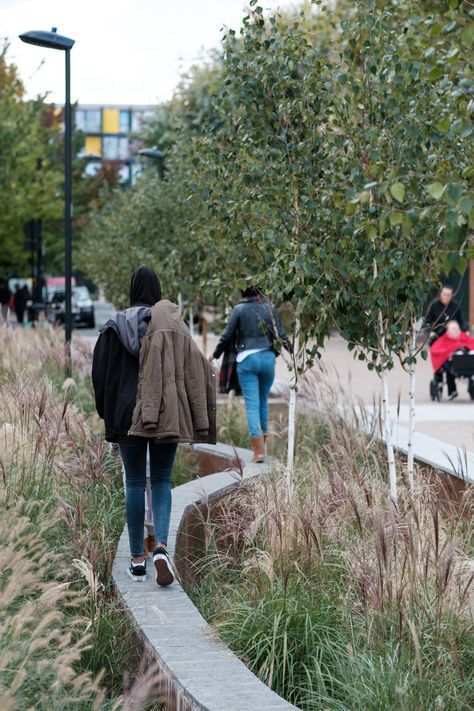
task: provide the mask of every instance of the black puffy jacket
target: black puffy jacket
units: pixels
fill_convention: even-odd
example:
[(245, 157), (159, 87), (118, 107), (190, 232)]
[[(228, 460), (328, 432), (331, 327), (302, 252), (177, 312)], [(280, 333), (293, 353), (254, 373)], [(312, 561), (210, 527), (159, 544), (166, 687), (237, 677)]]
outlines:
[(94, 350), (92, 372), (92, 377), (95, 395), (96, 408), (99, 415), (104, 420), (106, 440), (110, 442), (117, 442), (121, 436), (127, 435), (131, 425), (133, 411), (135, 406), (137, 393), (139, 365), (139, 359), (130, 353), (122, 344), (116, 331), (111, 327), (101, 333)]

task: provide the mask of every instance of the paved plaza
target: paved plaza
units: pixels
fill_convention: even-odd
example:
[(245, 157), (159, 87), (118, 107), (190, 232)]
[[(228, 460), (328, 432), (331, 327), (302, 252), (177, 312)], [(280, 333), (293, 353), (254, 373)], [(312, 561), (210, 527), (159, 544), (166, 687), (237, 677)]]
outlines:
[[(459, 395), (456, 401), (432, 402), (429, 393), (429, 384), (432, 377), (432, 369), (429, 361), (424, 361), (420, 356), (416, 373), (416, 431), (432, 437), (463, 450), (474, 450), (474, 403), (469, 398), (466, 381), (457, 382)], [(380, 403), (381, 385), (379, 376), (374, 371), (369, 371), (365, 362), (357, 360), (348, 349), (345, 340), (336, 335), (328, 339), (317, 368), (323, 367), (327, 378), (356, 403), (363, 403), (367, 408)], [(392, 416), (403, 426), (408, 426), (408, 404), (409, 376), (398, 363), (389, 375), (389, 392), (392, 408)], [(282, 357), (277, 359), (277, 373), (275, 391), (283, 393), (289, 381), (289, 371)], [(213, 335), (208, 338), (208, 353), (214, 347), (217, 340)]]
[[(474, 404), (468, 395), (466, 381), (458, 382), (458, 397), (456, 401), (432, 402), (429, 393), (429, 384), (432, 377), (431, 363), (419, 357), (416, 372), (416, 431), (430, 436), (463, 449), (474, 450)], [(380, 401), (381, 385), (377, 374), (368, 370), (365, 363), (354, 359), (352, 354), (348, 351), (346, 342), (338, 336), (328, 339), (321, 361), (328, 371), (336, 374), (343, 389), (355, 399), (360, 400), (368, 406)], [(392, 406), (392, 414), (403, 425), (408, 425), (408, 406), (409, 376), (398, 363), (389, 375), (389, 394)], [(280, 377), (287, 376), (280, 364), (279, 369)]]
[[(416, 374), (416, 439), (421, 451), (428, 453), (436, 444), (438, 450), (436, 459), (464, 461), (466, 457), (470, 460), (469, 471), (474, 476), (474, 403), (469, 398), (466, 381), (458, 381), (458, 398), (452, 402), (432, 402), (429, 393), (429, 384), (432, 377), (432, 368), (429, 360), (425, 361), (419, 356)], [(379, 406), (381, 393), (380, 377), (374, 372), (369, 371), (365, 362), (359, 360), (348, 350), (346, 342), (337, 334), (328, 339), (320, 361), (315, 365), (315, 369), (323, 368), (327, 380), (338, 388), (342, 396), (349, 398), (356, 404), (361, 404), (367, 409)], [(402, 448), (407, 435), (409, 375), (398, 362), (389, 374), (389, 394), (391, 402), (395, 438), (399, 440)], [(277, 372), (274, 389), (274, 394), (283, 395), (287, 394), (290, 372), (281, 356), (277, 361)], [(113, 313), (112, 307), (105, 302), (96, 302), (96, 326), (100, 328)], [(86, 339), (93, 345), (97, 336), (97, 330), (78, 329), (74, 333), (74, 338)], [(213, 351), (219, 337), (209, 333), (207, 341), (207, 355)], [(197, 342), (201, 345), (202, 337), (196, 336)]]
[[(474, 453), (474, 403), (469, 398), (466, 381), (458, 382), (458, 398), (452, 402), (432, 402), (429, 393), (429, 384), (432, 377), (432, 368), (429, 360), (425, 361), (419, 356), (416, 374), (416, 429), (418, 433), (437, 439), (441, 442)], [(366, 363), (355, 359), (347, 347), (347, 343), (339, 335), (333, 335), (327, 342), (319, 362), (327, 374), (328, 379), (336, 384), (355, 402), (362, 402), (367, 408), (380, 403), (381, 384), (377, 374), (368, 370)], [(389, 394), (392, 406), (392, 415), (401, 426), (408, 426), (408, 403), (409, 377), (399, 363), (389, 374)], [(287, 388), (290, 375), (284, 360), (281, 356), (277, 361), (277, 373), (274, 392), (283, 394)], [(107, 302), (96, 302), (96, 314), (97, 326), (99, 329), (114, 312)], [(97, 330), (80, 330), (74, 332), (74, 338), (84, 338), (94, 343), (96, 339)], [(211, 353), (219, 339), (213, 334), (209, 334), (207, 341), (207, 354)], [(201, 343), (199, 335), (196, 340)]]

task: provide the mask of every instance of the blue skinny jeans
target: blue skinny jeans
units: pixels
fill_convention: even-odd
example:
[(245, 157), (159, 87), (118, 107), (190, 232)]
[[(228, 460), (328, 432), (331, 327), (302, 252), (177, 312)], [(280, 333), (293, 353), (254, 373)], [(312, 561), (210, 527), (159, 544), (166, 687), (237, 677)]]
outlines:
[(119, 444), (121, 455), (125, 470), (126, 488), (126, 518), (129, 535), (131, 555), (137, 557), (144, 555), (144, 531), (145, 509), (146, 471), (147, 448), (149, 447), (150, 459), (150, 474), (152, 494), (152, 506), (156, 543), (167, 544), (171, 510), (171, 479), (173, 466), (178, 444), (172, 443), (157, 443), (153, 440), (137, 436), (127, 436), (120, 439)]
[(237, 373), (245, 402), (248, 427), (251, 438), (268, 433), (268, 414), (269, 408), (268, 401), (270, 390), (274, 380), (276, 356), (273, 351), (268, 349), (249, 355), (241, 362), (237, 364)]

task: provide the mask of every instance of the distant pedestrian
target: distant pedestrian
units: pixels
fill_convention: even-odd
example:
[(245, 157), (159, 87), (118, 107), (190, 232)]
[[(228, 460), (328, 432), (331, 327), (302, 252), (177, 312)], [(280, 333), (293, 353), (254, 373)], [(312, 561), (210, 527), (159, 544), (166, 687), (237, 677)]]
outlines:
[(452, 286), (446, 284), (442, 286), (437, 297), (431, 302), (423, 322), (423, 328), (430, 329), (429, 338), (431, 344), (446, 332), (446, 326), (449, 321), (457, 321), (462, 332), (466, 331), (460, 304), (453, 299), (454, 291)]
[(14, 308), (18, 324), (23, 325), (25, 312), (28, 299), (29, 299), (29, 294), (28, 290), (26, 286), (20, 288), (19, 284), (16, 284), (13, 299)]
[(191, 337), (177, 306), (162, 298), (160, 281), (153, 270), (142, 266), (132, 274), (130, 289), (130, 308), (118, 312), (101, 330), (93, 355), (92, 375), (97, 413), (104, 419), (107, 442), (118, 442), (125, 471), (126, 489), (126, 515), (131, 551), (131, 561), (126, 572), (135, 582), (144, 582), (146, 578), (146, 559), (144, 553), (145, 498), (147, 455), (149, 453), (153, 516), (157, 546), (153, 553), (157, 584), (164, 586), (173, 583), (174, 575), (167, 549), (171, 507), (171, 478), (178, 442), (216, 442), (215, 374)]
[(226, 327), (210, 360), (218, 359), (234, 338), (235, 344), (238, 378), (245, 402), (248, 427), (251, 438), (254, 462), (264, 462), (265, 444), (268, 431), (269, 393), (274, 380), (276, 358), (275, 341), (280, 341), (288, 350), (290, 347), (289, 340), (282, 326), (279, 313), (263, 295), (258, 287), (252, 286), (244, 291), (242, 300), (233, 309)]
[(12, 296), (12, 293), (8, 286), (7, 280), (0, 280), (0, 296), (1, 314), (2, 320), (6, 323), (8, 322), (9, 306), (10, 301)]

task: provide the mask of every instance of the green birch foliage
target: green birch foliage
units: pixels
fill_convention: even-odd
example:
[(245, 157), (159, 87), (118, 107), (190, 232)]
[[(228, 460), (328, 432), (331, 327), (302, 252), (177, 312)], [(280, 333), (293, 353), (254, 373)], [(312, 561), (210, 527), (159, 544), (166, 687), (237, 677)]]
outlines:
[[(133, 195), (121, 197), (96, 217), (88, 259), (100, 282), (110, 284), (109, 296), (126, 292), (125, 277), (138, 259), (150, 259), (174, 290), (226, 301), (250, 281), (259, 283), (278, 303), (289, 298), (301, 319), (306, 340), (319, 345), (334, 324), (374, 367), (391, 364), (394, 354), (403, 355), (412, 318), (419, 315), (427, 293), (442, 270), (465, 269), (472, 223), (472, 67), (469, 50), (472, 44), (472, 12), (466, 3), (365, 0), (359, 3), (338, 3), (336, 11), (316, 1), (318, 13), (307, 9), (296, 15), (266, 16), (255, 1), (238, 34), (230, 29), (225, 36), (221, 61), (184, 81), (170, 105), (161, 108), (149, 134), (159, 147), (168, 146), (166, 179), (162, 184), (139, 181)], [(94, 265), (97, 244), (104, 251), (109, 229), (114, 234), (108, 258)], [(386, 345), (381, 355), (380, 316)]]
[[(303, 317), (304, 332), (322, 342), (329, 323), (329, 312), (322, 298), (325, 281), (326, 243), (330, 235), (322, 228), (331, 218), (331, 206), (319, 199), (327, 150), (321, 128), (325, 113), (322, 101), (325, 97), (321, 78), (326, 57), (316, 52), (305, 15), (265, 17), (261, 7), (255, 6), (244, 20), (240, 35), (231, 30), (224, 39), (223, 68), (223, 86), (219, 99), (223, 123), (219, 130), (205, 137), (196, 158), (208, 196), (209, 208), (215, 218), (214, 285), (223, 287), (225, 293), (231, 285), (243, 287), (250, 281), (257, 283), (278, 302), (291, 298), (296, 314)], [(317, 307), (318, 319), (311, 318)]]
[[(334, 100), (325, 126), (332, 179), (325, 183), (337, 216), (333, 242), (330, 299), (335, 307), (335, 319), (348, 341), (361, 349), (360, 357), (368, 357), (371, 367), (391, 366), (393, 354), (401, 355), (406, 351), (412, 317), (420, 317), (425, 297), (441, 271), (465, 270), (469, 248), (469, 231), (474, 225), (472, 186), (472, 109), (472, 67), (468, 47), (472, 45), (472, 26), (470, 14), (457, 2), (432, 3), (428, 14), (424, 3), (399, 1), (388, 3), (365, 0), (340, 24), (339, 53), (324, 84)], [(381, 334), (385, 339), (385, 353), (381, 353)]]
[(223, 70), (224, 87), (221, 93), (222, 127), (207, 137), (197, 159), (218, 227), (214, 266), (215, 282), (227, 283), (233, 274), (257, 281), (278, 300), (290, 296), (303, 324), (304, 336), (321, 344), (331, 324), (338, 325), (349, 342), (371, 361), (370, 367), (391, 366), (394, 353), (403, 356), (413, 317), (420, 315), (426, 295), (442, 269), (464, 269), (469, 251), (469, 230), (472, 225), (472, 70), (465, 57), (471, 36), (470, 13), (456, 3), (433, 3), (427, 12), (426, 3), (363, 1), (352, 8), (331, 13), (326, 5), (315, 17), (302, 12), (299, 17), (265, 16), (257, 5), (244, 20), (239, 36), (230, 30), (224, 41)]
[(167, 205), (160, 201), (160, 188), (158, 176), (148, 177), (140, 182), (136, 190), (124, 191), (116, 190), (104, 204), (93, 213), (82, 246), (80, 264), (94, 281), (102, 286), (108, 299), (118, 308), (129, 307), (128, 290), (131, 274), (141, 263), (151, 266), (161, 275), (165, 264), (168, 273), (172, 273), (173, 253), (171, 242), (172, 232)]

